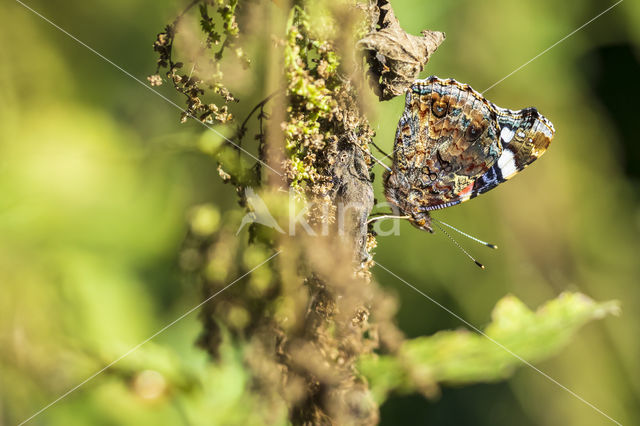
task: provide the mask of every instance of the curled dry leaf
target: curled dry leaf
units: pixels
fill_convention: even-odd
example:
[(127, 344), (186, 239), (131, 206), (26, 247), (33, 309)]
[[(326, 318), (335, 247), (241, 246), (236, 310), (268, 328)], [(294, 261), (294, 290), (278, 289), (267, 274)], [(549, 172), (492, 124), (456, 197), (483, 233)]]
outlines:
[(372, 8), (372, 30), (358, 42), (358, 47), (366, 52), (366, 56), (370, 67), (369, 74), (371, 84), (375, 92), (381, 100), (387, 100), (404, 93), (405, 89), (411, 85), (421, 72), (431, 56), (445, 39), (445, 34), (441, 32), (422, 30), (422, 36), (416, 36), (406, 33), (401, 27), (390, 5), (388, 0), (377, 0), (377, 7)]

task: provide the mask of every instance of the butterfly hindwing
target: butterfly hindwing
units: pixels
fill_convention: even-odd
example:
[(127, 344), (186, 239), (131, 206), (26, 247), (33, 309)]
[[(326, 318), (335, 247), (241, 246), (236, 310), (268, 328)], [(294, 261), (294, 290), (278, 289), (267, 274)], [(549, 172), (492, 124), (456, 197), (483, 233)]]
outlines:
[(498, 115), (498, 124), (500, 128), (500, 141), (503, 148), (502, 154), (494, 166), (476, 181), (473, 188), (471, 198), (491, 190), (499, 184), (511, 178), (545, 153), (554, 135), (554, 129), (552, 124), (534, 108), (529, 108), (519, 111), (513, 111), (496, 107)]

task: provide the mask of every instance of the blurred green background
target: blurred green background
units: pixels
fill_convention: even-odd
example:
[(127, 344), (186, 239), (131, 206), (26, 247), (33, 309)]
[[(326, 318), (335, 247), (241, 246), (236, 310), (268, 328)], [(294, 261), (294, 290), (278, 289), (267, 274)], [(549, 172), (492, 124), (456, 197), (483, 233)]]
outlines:
[[(179, 125), (179, 111), (14, 1), (0, 4), (0, 33), (4, 52), (0, 77), (0, 424), (18, 424), (196, 304), (200, 290), (181, 279), (178, 262), (190, 206), (213, 201), (224, 214), (238, 214), (233, 189), (220, 183), (213, 160), (196, 149), (204, 131), (196, 122)], [(557, 135), (547, 155), (517, 178), (478, 199), (433, 215), (500, 246), (497, 253), (463, 242), (488, 268), (482, 272), (441, 235), (429, 235), (402, 223), (400, 237), (380, 237), (375, 259), (478, 327), (485, 325), (496, 300), (511, 292), (533, 308), (565, 290), (581, 291), (599, 301), (621, 299), (624, 315), (588, 325), (562, 354), (538, 367), (623, 424), (640, 424), (640, 208), (640, 141), (636, 117), (640, 95), (640, 2), (626, 1), (485, 94), (499, 106), (515, 109), (534, 105), (555, 124)], [(109, 370), (33, 419), (31, 424), (50, 425), (229, 424), (244, 404), (242, 392), (246, 377), (237, 354), (225, 353), (225, 364), (214, 367), (194, 344), (200, 325), (195, 314), (184, 319)], [(614, 3), (601, 1), (401, 1), (392, 2), (403, 27), (414, 35), (425, 28), (447, 32), (447, 38), (424, 72), (465, 82), (482, 91)], [(607, 419), (530, 368), (521, 368), (509, 382), (443, 389), (441, 398), (431, 401), (418, 396), (395, 396), (382, 407), (383, 424), (504, 425), (609, 424)], [(184, 5), (175, 1), (33, 2), (29, 5), (143, 81), (153, 71), (156, 58), (151, 47), (157, 33)], [(409, 337), (462, 327), (459, 321), (379, 269), (377, 278), (402, 299), (398, 322)], [(390, 151), (403, 98), (374, 106), (371, 121), (377, 132), (376, 142)], [(259, 81), (237, 94), (249, 109), (264, 91)], [(165, 85), (161, 91), (181, 105), (182, 101)], [(384, 200), (377, 180), (378, 200)]]

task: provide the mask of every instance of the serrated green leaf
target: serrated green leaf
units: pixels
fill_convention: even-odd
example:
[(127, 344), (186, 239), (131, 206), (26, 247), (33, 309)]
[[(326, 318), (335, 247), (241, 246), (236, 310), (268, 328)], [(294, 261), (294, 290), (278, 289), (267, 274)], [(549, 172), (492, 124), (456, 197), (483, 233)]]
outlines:
[(437, 392), (438, 383), (461, 384), (480, 382), (493, 382), (507, 378), (525, 360), (531, 363), (538, 362), (555, 354), (566, 345), (578, 329), (589, 321), (602, 318), (610, 314), (617, 315), (620, 309), (617, 301), (598, 303), (580, 293), (563, 293), (558, 298), (547, 302), (534, 313), (514, 296), (508, 295), (498, 302), (492, 313), (492, 321), (484, 331), (485, 336), (468, 330), (444, 331), (435, 334), (406, 341), (395, 356), (370, 357), (360, 362), (360, 371), (369, 379), (372, 391), (378, 401), (382, 402), (390, 391), (411, 392), (417, 391), (429, 396)]

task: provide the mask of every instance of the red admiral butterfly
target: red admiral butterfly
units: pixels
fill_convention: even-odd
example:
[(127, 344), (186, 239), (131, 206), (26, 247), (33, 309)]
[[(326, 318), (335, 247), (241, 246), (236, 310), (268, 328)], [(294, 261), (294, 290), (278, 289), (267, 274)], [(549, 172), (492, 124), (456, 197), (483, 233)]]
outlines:
[(392, 169), (383, 175), (386, 198), (406, 216), (414, 226), (432, 233), (430, 211), (456, 205), (486, 192), (507, 180), (541, 156), (547, 149), (555, 133), (554, 126), (533, 107), (515, 111), (498, 107), (469, 86), (450, 79), (445, 81), (434, 76), (415, 82), (407, 93), (405, 110), (399, 122), (394, 145)]

